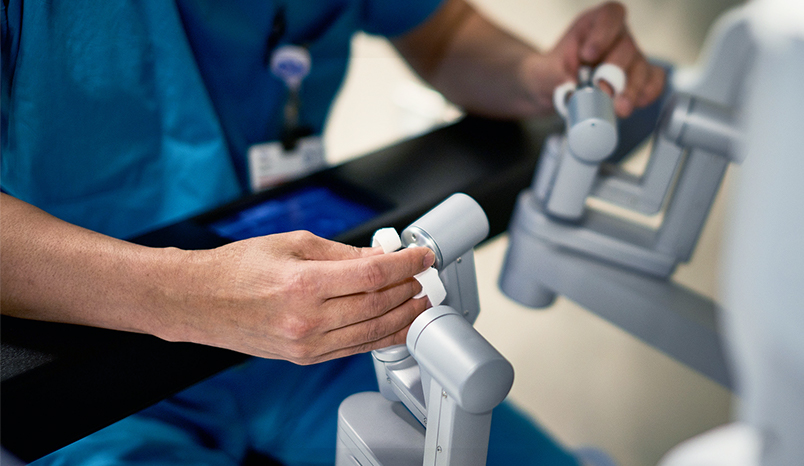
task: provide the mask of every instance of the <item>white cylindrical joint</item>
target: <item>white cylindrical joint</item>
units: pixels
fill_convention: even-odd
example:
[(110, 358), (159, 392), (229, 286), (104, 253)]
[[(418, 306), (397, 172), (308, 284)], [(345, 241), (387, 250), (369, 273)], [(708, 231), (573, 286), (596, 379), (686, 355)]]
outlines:
[(738, 131), (732, 109), (701, 98), (697, 98), (684, 94), (677, 94), (670, 103), (668, 109), (663, 116), (662, 127), (664, 134), (671, 140), (680, 146), (688, 148), (700, 148), (717, 154), (731, 156), (740, 141), (740, 135)]
[(441, 270), (466, 252), (470, 250), (487, 236), (489, 231), (489, 223), (484, 211), (476, 201), (466, 194), (458, 193), (451, 196), (417, 220), (402, 232), (402, 242), (405, 247), (413, 245), (427, 247), (433, 250), (436, 256), (434, 267)]
[(616, 148), (618, 141), (616, 118), (611, 98), (604, 92), (598, 88), (589, 86), (575, 91), (570, 98), (567, 107), (568, 114), (567, 121), (567, 138), (570, 151), (578, 159), (586, 163), (599, 163), (609, 156)]
[(420, 366), (433, 377), (464, 411), (477, 414), (489, 412), (506, 397), (513, 383), (514, 373), (512, 365), (455, 310), (447, 306), (438, 306), (427, 310), (414, 321), (407, 335), (407, 347)]

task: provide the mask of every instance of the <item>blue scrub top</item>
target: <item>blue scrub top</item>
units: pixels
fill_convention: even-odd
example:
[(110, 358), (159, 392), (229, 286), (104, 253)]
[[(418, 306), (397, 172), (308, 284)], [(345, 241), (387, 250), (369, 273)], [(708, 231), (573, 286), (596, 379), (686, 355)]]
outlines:
[(248, 192), (246, 152), (251, 144), (277, 139), (282, 126), (281, 115), (287, 92), (283, 83), (272, 74), (264, 62), (276, 11), (285, 7), (287, 30), (278, 43), (306, 45), (312, 55), (313, 67), (301, 90), (301, 123), (319, 133), (345, 73), (351, 37), (358, 30), (389, 36), (400, 35), (424, 21), (437, 7), (440, 0), (407, 0), (400, 2), (364, 0), (294, 0), (285, 2), (266, 0), (130, 0), (27, 2), (11, 0), (2, 14), (2, 190), (71, 223), (117, 237), (129, 237), (224, 203)]

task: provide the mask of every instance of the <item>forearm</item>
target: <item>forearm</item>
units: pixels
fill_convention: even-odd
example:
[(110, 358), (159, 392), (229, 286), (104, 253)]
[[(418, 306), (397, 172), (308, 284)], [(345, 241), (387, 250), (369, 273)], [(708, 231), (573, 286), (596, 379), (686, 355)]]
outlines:
[(546, 114), (552, 111), (551, 95), (553, 83), (544, 82), (542, 90), (538, 78), (541, 74), (546, 78), (555, 73), (539, 68), (550, 66), (549, 61), (535, 49), (491, 23), (463, 0), (452, 0), (443, 5), (432, 19), (416, 30), (393, 41), (395, 46), (417, 72), (450, 100), (470, 112), (499, 118), (519, 118)]
[(615, 114), (622, 118), (629, 116), (635, 108), (647, 105), (660, 97), (666, 75), (661, 68), (650, 64), (637, 46), (626, 24), (624, 7), (616, 2), (609, 2), (586, 11), (577, 18), (554, 48), (547, 53), (541, 53), (493, 25), (463, 0), (449, 0), (429, 19), (416, 29), (394, 40), (395, 46), (417, 72), (450, 100), (473, 113), (502, 118), (521, 118), (550, 114), (553, 110), (552, 99), (553, 89), (564, 82), (575, 79), (581, 63), (591, 66), (604, 62), (619, 66), (626, 73), (626, 87), (614, 99)]
[(389, 255), (371, 248), (356, 248), (317, 237), (306, 231), (251, 238), (210, 250), (191, 251), (149, 248), (118, 240), (66, 223), (34, 207), (4, 194), (0, 194), (0, 289), (2, 314), (26, 318), (70, 323), (151, 334), (170, 341), (187, 341), (226, 348), (262, 357), (284, 359), (307, 364), (405, 342), (408, 325), (425, 309), (426, 299), (410, 299), (422, 289), (412, 277), (433, 264), (435, 256), (428, 248), (408, 248)]
[(161, 249), (147, 248), (99, 234), (64, 222), (28, 204), (3, 194), (0, 210), (0, 225), (2, 232), (1, 267), (2, 313), (25, 318), (71, 323), (162, 335), (170, 319), (171, 301), (181, 301), (182, 268), (188, 259), (188, 252), (175, 249)]

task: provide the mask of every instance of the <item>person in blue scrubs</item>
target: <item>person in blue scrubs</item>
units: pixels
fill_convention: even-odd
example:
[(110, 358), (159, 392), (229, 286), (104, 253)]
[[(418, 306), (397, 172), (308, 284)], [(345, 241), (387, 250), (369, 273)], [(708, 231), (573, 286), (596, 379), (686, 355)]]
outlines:
[[(445, 96), (469, 112), (500, 118), (525, 118), (552, 113), (552, 88), (574, 76), (580, 64), (616, 63), (626, 70), (630, 85), (614, 99), (617, 115), (624, 116), (658, 98), (665, 73), (647, 62), (628, 31), (620, 4), (606, 4), (581, 14), (551, 52), (539, 52), (498, 28), (463, 0), (409, 0), (401, 3), (372, 0), (222, 0), (30, 2), (3, 0), (2, 21), (2, 313), (10, 315), (148, 333), (170, 341), (188, 341), (246, 352), (257, 357), (42, 459), (42, 464), (177, 463), (240, 464), (254, 458), (272, 458), (286, 465), (333, 464), (337, 406), (348, 394), (377, 388), (367, 351), (404, 342), (407, 327), (428, 304), (426, 299), (413, 299), (420, 287), (411, 277), (433, 263), (433, 255), (420, 247), (385, 255), (371, 248), (357, 249), (300, 232), (246, 239), (208, 252), (145, 248), (128, 243), (125, 239), (227, 202), (249, 192), (246, 154), (250, 145), (280, 139), (287, 88), (266, 66), (273, 49), (290, 44), (307, 47), (314, 65), (300, 92), (302, 125), (319, 134), (346, 70), (351, 36), (358, 31), (387, 36), (411, 66)], [(494, 411), (488, 464), (576, 464), (574, 459), (508, 403)]]

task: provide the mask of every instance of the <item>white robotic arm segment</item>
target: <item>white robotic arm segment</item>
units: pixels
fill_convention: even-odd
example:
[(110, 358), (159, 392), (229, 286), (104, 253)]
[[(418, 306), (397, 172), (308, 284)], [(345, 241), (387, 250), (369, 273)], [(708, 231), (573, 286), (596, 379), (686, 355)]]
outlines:
[(403, 247), (418, 246), (425, 246), (433, 250), (436, 256), (434, 267), (442, 271), (485, 238), (489, 231), (488, 219), (479, 204), (466, 194), (458, 193), (451, 196), (426, 214), (415, 221), (402, 232), (402, 243)]
[(625, 76), (621, 69), (611, 64), (602, 64), (593, 73), (587, 68), (579, 69), (578, 84), (568, 82), (556, 87), (553, 97), (555, 108), (566, 121), (565, 143), (561, 144), (561, 149), (552, 157), (545, 157), (554, 159), (547, 173), (540, 177), (536, 190), (540, 192), (546, 211), (557, 217), (568, 220), (576, 220), (582, 216), (586, 197), (592, 190), (601, 162), (612, 154), (618, 143), (616, 118), (611, 97), (597, 86), (602, 81), (609, 83), (616, 92), (621, 92), (625, 84)]
[[(674, 75), (675, 98), (669, 102), (655, 134), (653, 151), (645, 175), (628, 179), (601, 172), (595, 194), (626, 208), (648, 213), (665, 206), (659, 229), (645, 227), (592, 208), (571, 223), (556, 214), (550, 203), (557, 195), (566, 154), (575, 152), (553, 138), (545, 147), (546, 154), (536, 175), (536, 187), (522, 192), (509, 231), (511, 244), (500, 281), (503, 292), (526, 305), (543, 308), (560, 293), (726, 386), (740, 389), (740, 423), (721, 428), (671, 452), (661, 466), (778, 465), (802, 464), (804, 457), (804, 419), (801, 324), (802, 280), (802, 168), (804, 97), (801, 84), (804, 73), (804, 8), (799, 0), (757, 0), (723, 15), (711, 30), (702, 67)], [(690, 259), (728, 164), (746, 162), (737, 183), (742, 190), (732, 213), (731, 241), (727, 250), (726, 309), (668, 279), (676, 264)], [(565, 180), (570, 193), (575, 182), (583, 192), (587, 178)]]
[(725, 156), (736, 162), (742, 162), (738, 157), (739, 151), (733, 150), (740, 141), (739, 132), (735, 123), (734, 108), (725, 106), (699, 97), (694, 97), (688, 94), (679, 93), (675, 95), (673, 99), (668, 105), (668, 110), (660, 123), (663, 134), (677, 145), (684, 148), (697, 148), (716, 154)]
[(586, 67), (582, 67), (578, 75), (578, 85), (570, 82), (558, 86), (554, 92), (554, 101), (560, 101), (563, 111), (559, 112), (566, 121), (567, 128), (566, 133), (571, 154), (582, 162), (596, 164), (608, 157), (615, 150), (618, 141), (615, 115), (611, 97), (600, 88), (600, 82), (609, 84), (616, 95), (625, 89), (626, 79), (623, 69), (613, 64), (605, 63), (598, 66), (593, 72)]
[(612, 100), (606, 93), (596, 86), (588, 86), (577, 90), (570, 98), (567, 109), (567, 137), (571, 154), (580, 161), (591, 164), (598, 164), (614, 152), (618, 141), (616, 123)]
[(514, 372), (510, 363), (457, 312), (448, 306), (437, 306), (424, 312), (412, 324), (407, 337), (407, 348), (419, 363), (444, 389), (448, 395), (453, 397), (461, 408), (470, 413), (480, 414), (489, 412), (503, 400), (512, 387)]
[[(485, 466), (493, 408), (503, 401), (513, 384), (513, 366), (471, 326), (480, 311), (472, 248), (488, 235), (489, 223), (481, 207), (468, 195), (456, 193), (402, 231), (401, 247), (429, 247), (436, 255), (435, 267), (428, 272), (438, 283), (443, 282), (447, 305), (430, 308), (415, 319), (408, 334), (407, 346), (399, 345), (374, 351), (373, 356), (380, 392), (369, 392), (352, 395), (341, 404), (339, 419), (337, 465), (369, 464), (386, 466), (422, 464), (444, 466)], [(376, 246), (395, 247), (395, 231), (382, 229), (375, 234)], [(426, 279), (422, 279), (424, 288), (433, 303), (432, 290)]]
[(438, 306), (425, 311), (413, 322), (407, 337), (407, 348), (421, 366), (423, 382), (427, 373), (430, 377), (425, 390), (427, 401), (427, 427), (424, 449), (424, 464), (438, 466), (485, 466), (493, 410), (506, 397), (513, 383), (513, 366), (467, 322), (463, 316), (448, 306)]

